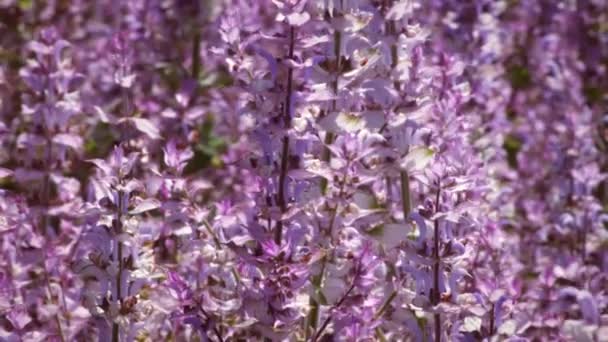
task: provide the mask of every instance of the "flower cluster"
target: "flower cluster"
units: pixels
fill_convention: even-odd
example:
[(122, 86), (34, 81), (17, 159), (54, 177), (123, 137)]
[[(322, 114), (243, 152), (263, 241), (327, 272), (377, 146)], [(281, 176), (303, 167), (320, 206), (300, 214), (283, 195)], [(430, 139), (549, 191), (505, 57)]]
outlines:
[(608, 8), (604, 1), (298, 0), (238, 0), (28, 1), (0, 0), (0, 252), (0, 340), (15, 341), (327, 341), (602, 341), (608, 334), (608, 223), (607, 134)]

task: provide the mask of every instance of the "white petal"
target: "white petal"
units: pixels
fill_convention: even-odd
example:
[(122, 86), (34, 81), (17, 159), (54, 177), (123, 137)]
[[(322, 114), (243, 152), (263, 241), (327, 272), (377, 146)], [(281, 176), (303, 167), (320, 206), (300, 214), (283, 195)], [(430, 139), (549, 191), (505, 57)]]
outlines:
[(143, 118), (129, 118), (130, 121), (134, 124), (136, 129), (153, 139), (161, 139), (160, 132), (153, 122), (147, 119)]
[(434, 151), (428, 148), (424, 147), (418, 147), (410, 150), (401, 163), (400, 167), (410, 172), (415, 171), (421, 171), (432, 159), (434, 155)]
[(133, 215), (136, 214), (140, 214), (144, 212), (156, 209), (160, 207), (160, 203), (158, 200), (154, 199), (146, 199), (138, 204), (135, 208), (128, 212)]

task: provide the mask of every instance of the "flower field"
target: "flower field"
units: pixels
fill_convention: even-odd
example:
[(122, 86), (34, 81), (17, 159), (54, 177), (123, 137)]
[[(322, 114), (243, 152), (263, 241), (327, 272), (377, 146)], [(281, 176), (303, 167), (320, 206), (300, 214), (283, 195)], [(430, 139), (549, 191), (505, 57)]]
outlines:
[(0, 342), (261, 341), (433, 341), (567, 341), (608, 342), (608, 1), (597, 0), (0, 0)]

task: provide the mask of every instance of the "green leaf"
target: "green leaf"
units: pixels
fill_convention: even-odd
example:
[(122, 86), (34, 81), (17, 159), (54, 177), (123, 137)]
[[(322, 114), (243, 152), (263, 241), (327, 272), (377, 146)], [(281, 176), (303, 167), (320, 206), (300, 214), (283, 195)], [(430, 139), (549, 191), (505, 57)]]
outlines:
[(507, 75), (510, 82), (513, 88), (517, 90), (522, 90), (528, 88), (532, 83), (532, 79), (529, 70), (526, 66), (516, 64), (509, 67), (507, 71)]

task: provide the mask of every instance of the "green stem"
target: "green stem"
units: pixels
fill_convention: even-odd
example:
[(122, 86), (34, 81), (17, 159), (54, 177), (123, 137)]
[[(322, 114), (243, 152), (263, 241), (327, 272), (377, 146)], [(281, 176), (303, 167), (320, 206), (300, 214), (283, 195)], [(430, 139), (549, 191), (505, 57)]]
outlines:
[(376, 336), (380, 342), (387, 342), (387, 340), (382, 331), (380, 328), (375, 328)]
[[(311, 298), (310, 301), (311, 308), (308, 316), (305, 331), (305, 340), (308, 340), (310, 337), (310, 333), (315, 330), (318, 322), (319, 312), (319, 307), (318, 302)], [(315, 290), (320, 288), (321, 284), (322, 284), (323, 276), (325, 272), (326, 263), (325, 256), (321, 261), (322, 262), (320, 274), (312, 278), (312, 283)]]
[[(404, 217), (404, 221), (407, 222), (411, 209), (410, 189), (409, 178), (407, 171), (401, 171), (400, 175), (401, 179), (402, 210)], [(395, 298), (398, 292), (398, 288), (393, 290), (387, 299), (376, 313), (374, 318), (376, 319), (380, 318)]]
[[(308, 318), (308, 327), (305, 331), (306, 340), (308, 339), (310, 331), (314, 331), (317, 325), (319, 309), (319, 303), (311, 297), (309, 303), (311, 307)], [(313, 278), (313, 284), (316, 290), (318, 287), (319, 289), (322, 284), (328, 260), (328, 256), (325, 256), (321, 261), (321, 268), (320, 273), (317, 277)], [(331, 209), (331, 216), (329, 226), (327, 231), (331, 242), (333, 229), (336, 219), (339, 205), (337, 203), (336, 206)], [(344, 188), (346, 181), (347, 173), (345, 172), (340, 183), (340, 187), (339, 191), (338, 198), (342, 197), (344, 192)], [(350, 166), (348, 161), (345, 170)]]
[(205, 218), (203, 221), (203, 225), (212, 238), (216, 249), (221, 250), (222, 248), (221, 244), (218, 238), (213, 231), (211, 226), (207, 220)]
[(389, 306), (396, 296), (397, 294), (397, 290), (393, 290), (393, 291), (386, 300), (381, 307), (376, 313), (374, 316), (374, 319), (377, 319), (381, 317)]

